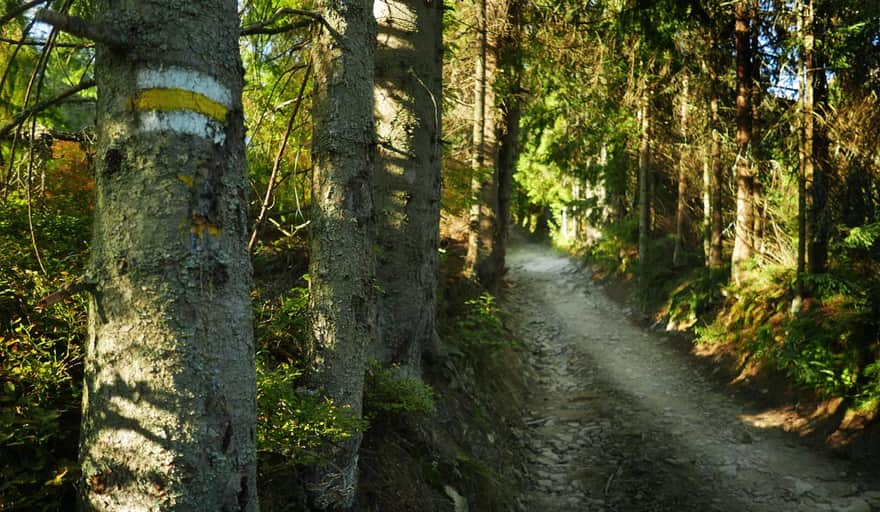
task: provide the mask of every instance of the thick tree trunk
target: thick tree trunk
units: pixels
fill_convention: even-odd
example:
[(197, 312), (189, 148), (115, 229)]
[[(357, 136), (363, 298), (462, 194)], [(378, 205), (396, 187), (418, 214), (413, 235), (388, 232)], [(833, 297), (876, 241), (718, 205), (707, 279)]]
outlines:
[[(316, 357), (312, 383), (350, 415), (361, 416), (366, 345), (375, 339), (375, 273), (371, 239), (374, 220), (371, 186), (374, 162), (373, 83), (376, 33), (371, 0), (322, 0), (318, 10), (332, 29), (322, 30), (314, 43), (313, 54), (315, 69), (312, 157), (313, 166), (312, 215), (310, 254), (310, 303), (312, 335)], [(307, 487), (311, 507), (318, 510), (347, 510), (353, 506), (357, 480), (357, 465), (360, 434), (325, 449), (328, 462), (315, 469)]]
[(441, 138), (442, 2), (427, 4), (421, 0), (377, 0), (375, 8), (379, 29), (376, 57), (375, 112), (379, 142), (379, 155), (373, 187), (373, 195), (378, 217), (377, 240), (377, 278), (382, 292), (379, 311), (380, 345), (377, 356), (383, 361), (398, 363), (419, 373), (423, 351), (437, 352), (437, 337), (435, 329), (438, 264)]
[(738, 154), (735, 167), (737, 187), (735, 236), (731, 271), (734, 282), (741, 283), (743, 276), (743, 264), (753, 256), (753, 237), (754, 215), (753, 200), (755, 181), (750, 160), (752, 128), (751, 95), (752, 69), (752, 54), (750, 34), (750, 9), (747, 0), (737, 0), (735, 4), (735, 18), (736, 75), (737, 81), (736, 112)]
[[(497, 128), (498, 135), (491, 138), (489, 147), (493, 148), (493, 156), (497, 145), (497, 158), (495, 158), (493, 188), (497, 190), (495, 197), (490, 197), (489, 205), (496, 208), (483, 218), (494, 220), (485, 227), (487, 233), (492, 238), (486, 259), (480, 270), (480, 280), (493, 294), (499, 290), (504, 272), (514, 172), (519, 153), (519, 125), (521, 114), (519, 89), (521, 72), (520, 41), (520, 19), (522, 6), (519, 0), (503, 1), (494, 6), (497, 15), (506, 19), (502, 33), (497, 38), (497, 67), (503, 75), (509, 77), (504, 89), (499, 91), (501, 96), (498, 100), (492, 99), (496, 108), (492, 110), (493, 114), (487, 116), (494, 128), (496, 116), (495, 112), (500, 112), (500, 122)], [(494, 70), (494, 63), (490, 62), (490, 70)]]
[(490, 291), (497, 292), (500, 287), (504, 271), (510, 221), (510, 209), (513, 186), (513, 175), (519, 154), (519, 123), (521, 115), (521, 109), (519, 103), (516, 99), (512, 99), (510, 105), (504, 113), (504, 122), (505, 130), (500, 141), (498, 164), (498, 211), (495, 241), (490, 259), (493, 272), (491, 276), (485, 280)]
[(247, 251), (247, 185), (241, 95), (243, 73), (238, 44), (239, 22), (235, 0), (192, 0), (184, 6), (173, 0), (127, 3), (104, 0), (97, 5), (106, 27), (126, 41), (125, 50), (98, 44), (96, 58), (98, 132), (95, 223), (90, 273), (96, 288), (91, 300), (80, 450), (82, 473), (79, 487), (85, 509), (99, 511), (161, 510), (190, 511), (256, 511), (256, 395), (250, 295), (252, 270)]
[(688, 78), (686, 77), (682, 80), (681, 113), (679, 134), (680, 138), (678, 170), (676, 221), (676, 234), (672, 262), (674, 266), (682, 266), (685, 262), (684, 248), (686, 213), (687, 215), (687, 187), (688, 155), (689, 151), (687, 126), (689, 101)]

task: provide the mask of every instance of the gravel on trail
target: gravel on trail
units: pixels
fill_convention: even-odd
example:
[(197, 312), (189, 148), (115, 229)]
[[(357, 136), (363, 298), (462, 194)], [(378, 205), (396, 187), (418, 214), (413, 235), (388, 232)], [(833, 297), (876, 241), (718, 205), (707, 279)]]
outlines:
[(872, 475), (862, 474), (844, 460), (813, 450), (779, 428), (759, 428), (740, 400), (728, 394), (665, 336), (640, 328), (629, 319), (629, 311), (606, 296), (603, 289), (591, 281), (589, 270), (543, 245), (522, 243), (512, 246), (508, 255), (508, 287), (500, 297), (508, 326), (531, 352), (532, 394), (522, 439), (527, 456), (522, 469), (527, 485), (519, 501), (521, 511), (587, 511), (764, 512), (799, 511), (868, 512), (880, 509), (880, 488)]

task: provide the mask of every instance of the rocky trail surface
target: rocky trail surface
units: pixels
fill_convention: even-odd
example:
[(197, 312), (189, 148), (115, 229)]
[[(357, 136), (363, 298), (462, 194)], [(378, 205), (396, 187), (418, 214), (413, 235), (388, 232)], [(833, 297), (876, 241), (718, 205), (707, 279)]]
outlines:
[(508, 325), (532, 353), (534, 383), (526, 431), (521, 434), (528, 458), (523, 464), (529, 485), (519, 502), (522, 511), (675, 511), (772, 512), (793, 511), (867, 512), (880, 509), (880, 490), (873, 476), (849, 466), (847, 462), (809, 448), (781, 429), (756, 427), (743, 400), (731, 396), (666, 337), (640, 328), (628, 319), (628, 310), (607, 297), (603, 289), (591, 282), (589, 271), (544, 246), (524, 243), (511, 248), (508, 259), (510, 287), (501, 295)]

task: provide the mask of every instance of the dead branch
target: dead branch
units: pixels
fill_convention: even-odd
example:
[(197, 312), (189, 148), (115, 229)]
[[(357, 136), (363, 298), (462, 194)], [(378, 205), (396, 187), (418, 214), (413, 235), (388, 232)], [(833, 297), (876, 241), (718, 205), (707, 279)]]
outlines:
[(13, 130), (34, 114), (59, 103), (71, 96), (96, 85), (95, 79), (87, 79), (82, 81), (77, 85), (63, 92), (55, 97), (43, 101), (17, 114), (10, 123), (0, 128), (0, 139), (5, 139), (9, 134)]

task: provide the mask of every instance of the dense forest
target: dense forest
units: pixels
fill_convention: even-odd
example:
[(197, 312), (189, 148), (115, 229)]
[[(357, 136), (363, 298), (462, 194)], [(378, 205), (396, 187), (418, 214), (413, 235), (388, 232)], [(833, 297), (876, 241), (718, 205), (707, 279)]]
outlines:
[[(841, 447), (872, 428), (880, 393), (880, 3), (861, 0), (189, 0), (1, 0), (0, 5), (0, 510), (156, 510), (443, 510), (428, 501), (466, 499), (445, 483), (454, 480), (476, 510), (512, 510), (503, 479), (473, 454), (487, 452), (437, 413), (527, 391), (530, 384), (496, 376), (529, 354), (517, 344), (496, 302), (507, 286), (509, 246), (519, 239), (545, 241), (590, 265), (594, 278), (621, 292), (645, 326), (682, 335), (742, 381), (772, 375), (774, 384), (822, 403), (840, 427), (824, 441)], [(396, 476), (424, 483), (427, 495), (392, 488), (394, 451), (430, 453)], [(513, 404), (499, 403), (477, 415), (484, 426), (497, 414), (518, 415)], [(459, 440), (456, 449), (430, 451), (446, 435)]]

